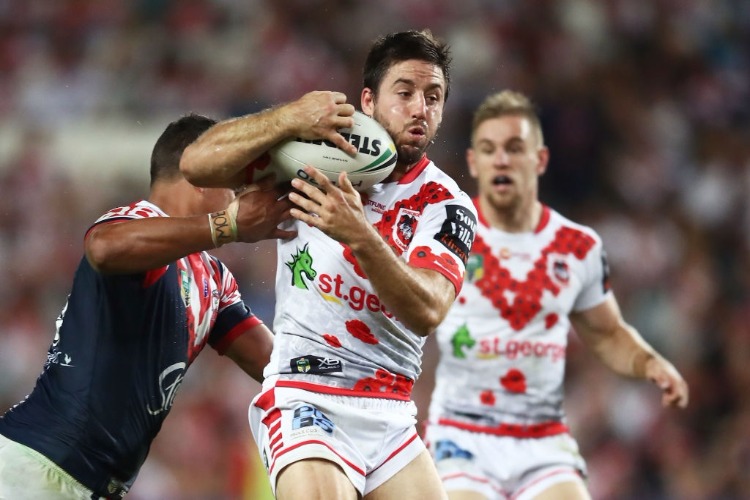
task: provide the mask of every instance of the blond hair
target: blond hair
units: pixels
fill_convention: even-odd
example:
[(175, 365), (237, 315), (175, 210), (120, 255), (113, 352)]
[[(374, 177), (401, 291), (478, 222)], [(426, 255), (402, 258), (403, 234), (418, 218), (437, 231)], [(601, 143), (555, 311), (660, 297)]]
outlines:
[(473, 136), (479, 126), (485, 121), (491, 119), (509, 115), (514, 116), (521, 116), (527, 118), (536, 132), (538, 141), (540, 146), (544, 144), (544, 138), (538, 113), (532, 101), (525, 95), (519, 92), (508, 90), (504, 90), (490, 95), (489, 94), (476, 110), (473, 116), (471, 135)]

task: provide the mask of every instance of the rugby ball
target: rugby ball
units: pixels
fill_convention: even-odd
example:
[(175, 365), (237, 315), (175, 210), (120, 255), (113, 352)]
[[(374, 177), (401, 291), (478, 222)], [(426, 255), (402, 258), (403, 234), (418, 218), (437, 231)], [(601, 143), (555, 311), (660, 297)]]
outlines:
[(356, 111), (354, 115), (354, 126), (350, 128), (340, 129), (339, 133), (359, 151), (352, 157), (329, 141), (319, 140), (288, 139), (269, 150), (270, 162), (270, 170), (275, 172), (279, 181), (290, 180), (296, 177), (315, 184), (303, 170), (304, 165), (311, 165), (321, 171), (328, 179), (337, 185), (339, 172), (346, 172), (349, 179), (356, 190), (363, 191), (384, 180), (394, 169), (397, 158), (396, 147), (391, 137), (382, 125), (362, 112)]

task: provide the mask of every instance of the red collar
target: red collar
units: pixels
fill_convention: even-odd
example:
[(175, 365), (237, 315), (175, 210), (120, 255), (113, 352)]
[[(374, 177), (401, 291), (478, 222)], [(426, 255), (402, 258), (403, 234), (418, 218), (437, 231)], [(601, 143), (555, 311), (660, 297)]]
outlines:
[(407, 171), (405, 175), (398, 181), (398, 184), (406, 184), (410, 183), (420, 175), (431, 161), (424, 155), (411, 169)]

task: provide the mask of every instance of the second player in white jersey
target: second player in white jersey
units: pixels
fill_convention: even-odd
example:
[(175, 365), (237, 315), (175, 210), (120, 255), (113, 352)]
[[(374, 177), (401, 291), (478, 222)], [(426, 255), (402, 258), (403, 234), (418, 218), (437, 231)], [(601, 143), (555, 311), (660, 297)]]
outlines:
[(562, 407), (566, 349), (570, 324), (568, 312), (592, 308), (603, 302), (609, 292), (607, 264), (601, 241), (593, 230), (571, 221), (545, 206), (539, 224), (532, 233), (508, 233), (488, 226), (480, 213), (477, 235), (468, 263), (465, 285), (437, 334), (441, 355), (430, 411), (431, 417), (442, 423), (521, 437), (535, 437), (565, 432)]
[(467, 263), (464, 286), (437, 333), (440, 356), (425, 438), (450, 499), (590, 498), (584, 482), (585, 464), (566, 425), (563, 410), (563, 387), (568, 336), (571, 326), (584, 344), (614, 371), (622, 375), (652, 380), (662, 390), (664, 405), (687, 405), (687, 387), (680, 374), (623, 319), (613, 292), (609, 288), (607, 263), (601, 240), (592, 229), (570, 221), (538, 200), (538, 178), (546, 170), (549, 158), (537, 114), (526, 97), (511, 90), (489, 96), (474, 113), (470, 146), (466, 155), (470, 175), (477, 179), (478, 195), (475, 200), (479, 217), (477, 234)]

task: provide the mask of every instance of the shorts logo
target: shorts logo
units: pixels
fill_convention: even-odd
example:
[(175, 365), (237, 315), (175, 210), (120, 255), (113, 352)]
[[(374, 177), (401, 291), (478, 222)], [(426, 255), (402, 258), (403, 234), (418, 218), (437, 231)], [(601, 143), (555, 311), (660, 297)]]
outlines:
[(342, 364), (340, 360), (331, 358), (308, 355), (291, 359), (290, 362), (290, 368), (293, 373), (301, 373), (322, 374), (336, 372), (342, 372)]
[(335, 424), (319, 410), (309, 405), (304, 405), (295, 409), (292, 425), (292, 429), (296, 430), (316, 426), (330, 435), (333, 431)]
[(448, 459), (461, 459), (472, 460), (474, 457), (472, 453), (459, 447), (456, 443), (450, 440), (440, 440), (436, 442), (434, 456), (436, 461)]
[(308, 280), (312, 280), (317, 276), (317, 272), (312, 268), (313, 260), (308, 249), (308, 244), (305, 244), (302, 249), (297, 248), (297, 253), (293, 254), (291, 258), (292, 260), (285, 263), (292, 273), (292, 286), (302, 289), (307, 290), (308, 288), (305, 278)]

